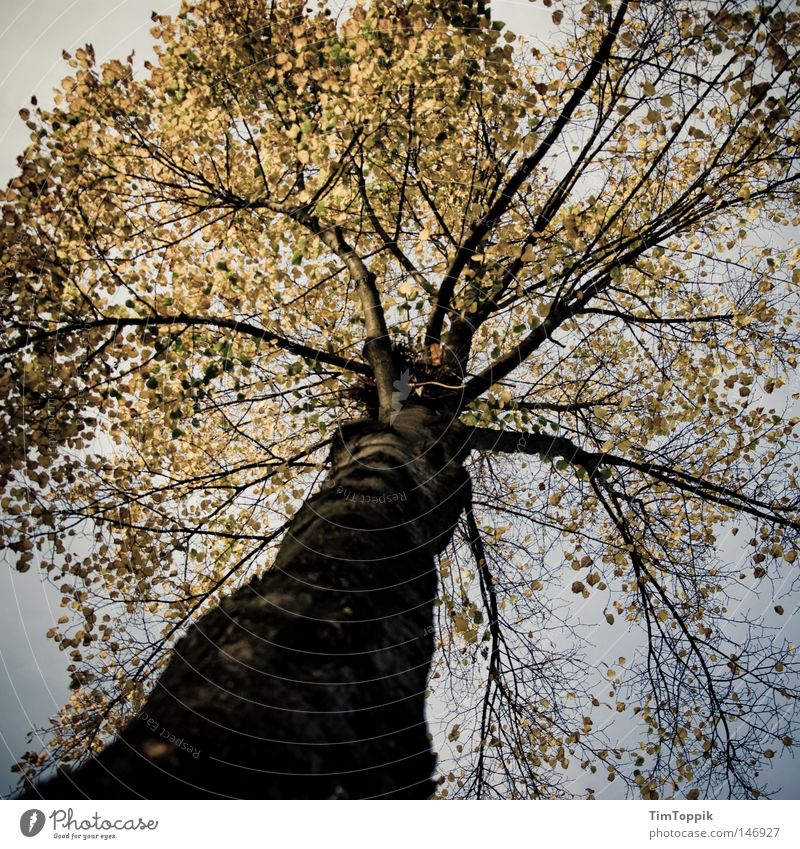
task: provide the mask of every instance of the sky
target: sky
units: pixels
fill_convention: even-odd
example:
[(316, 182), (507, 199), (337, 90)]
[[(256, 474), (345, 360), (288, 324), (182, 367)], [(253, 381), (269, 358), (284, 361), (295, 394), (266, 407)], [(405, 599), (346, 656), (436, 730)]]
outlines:
[[(52, 89), (67, 73), (60, 51), (73, 51), (87, 42), (93, 43), (99, 62), (113, 57), (124, 58), (134, 49), (140, 63), (150, 55), (150, 13), (170, 14), (180, 6), (176, 0), (62, 0), (0, 0), (3, 21), (0, 25), (0, 180), (3, 184), (15, 174), (17, 156), (24, 150), (29, 132), (17, 115), (35, 93), (41, 106), (52, 106)], [(0, 794), (6, 795), (14, 784), (9, 768), (26, 749), (40, 750), (39, 742), (27, 743), (24, 735), (35, 725), (43, 726), (69, 697), (65, 657), (44, 634), (58, 619), (60, 597), (56, 590), (38, 578), (34, 569), (23, 575), (0, 563)], [(550, 28), (550, 10), (526, 0), (492, 0), (493, 18), (506, 22), (510, 29), (536, 38), (545, 36)], [(796, 761), (785, 757), (773, 764), (772, 784), (783, 787), (780, 798), (800, 798), (800, 782)], [(608, 787), (601, 797), (610, 798), (614, 790)]]

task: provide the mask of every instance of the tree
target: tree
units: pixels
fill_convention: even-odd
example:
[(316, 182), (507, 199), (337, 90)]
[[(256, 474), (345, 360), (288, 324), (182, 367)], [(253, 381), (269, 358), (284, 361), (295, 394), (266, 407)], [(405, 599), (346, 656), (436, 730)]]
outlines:
[[(53, 723), (47, 749), (26, 754), (17, 767), (28, 783), (52, 764), (86, 764), (44, 787), (50, 793), (293, 796), (430, 795), (434, 762), (423, 719), (425, 683), (451, 714), (439, 741), (440, 796), (545, 797), (566, 794), (580, 772), (619, 782), (643, 798), (762, 795), (764, 764), (793, 744), (797, 700), (795, 648), (781, 626), (786, 596), (794, 589), (799, 528), (796, 396), (788, 388), (797, 363), (800, 251), (786, 234), (798, 225), (800, 13), (781, 0), (570, 1), (552, 6), (555, 35), (548, 49), (513, 37), (478, 4), (359, 1), (345, 14), (288, 0), (198, 0), (172, 18), (153, 14), (157, 61), (137, 76), (132, 56), (98, 66), (90, 45), (72, 56), (53, 109), (22, 109), (32, 140), (3, 198), (3, 531), (6, 553), (23, 572), (36, 563), (63, 593), (64, 614), (49, 634), (69, 656), (74, 695)], [(586, 638), (627, 642), (630, 656), (591, 661)]]

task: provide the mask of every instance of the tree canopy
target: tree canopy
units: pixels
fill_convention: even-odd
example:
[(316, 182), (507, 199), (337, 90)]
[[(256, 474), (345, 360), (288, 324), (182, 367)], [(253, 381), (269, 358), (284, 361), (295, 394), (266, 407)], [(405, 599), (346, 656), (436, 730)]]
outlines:
[(17, 769), (26, 777), (97, 750), (140, 708), (182, 631), (236, 587), (269, 569), (287, 523), (321, 478), (332, 437), (345, 420), (368, 417), (386, 421), (411, 401), (447, 410), (471, 431), (471, 504), (440, 562), (436, 654), (429, 696), (446, 722), (436, 733), (442, 796), (525, 797), (598, 794), (612, 780), (643, 798), (762, 795), (768, 791), (763, 767), (794, 744), (798, 661), (785, 624), (796, 585), (799, 523), (797, 393), (800, 250), (791, 239), (800, 221), (800, 10), (787, 0), (566, 0), (552, 3), (551, 43), (513, 35), (476, 4), (372, 0), (345, 7), (283, 0), (185, 0), (177, 16), (152, 15), (156, 58), (137, 71), (135, 57), (99, 64), (90, 45), (72, 54), (53, 106), (21, 109), (32, 139), (2, 197), (2, 541), (6, 556), (19, 571), (38, 570), (61, 591), (63, 612), (48, 634), (69, 656), (73, 696), (51, 723), (46, 750), (25, 753)]

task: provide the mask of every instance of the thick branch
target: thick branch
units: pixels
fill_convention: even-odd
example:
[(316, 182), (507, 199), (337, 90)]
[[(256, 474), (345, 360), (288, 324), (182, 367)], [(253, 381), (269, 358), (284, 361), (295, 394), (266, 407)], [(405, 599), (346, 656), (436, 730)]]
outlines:
[[(480, 396), (494, 384), (509, 374), (551, 337), (552, 333), (566, 321), (587, 311), (586, 305), (590, 299), (604, 291), (612, 283), (612, 270), (632, 264), (647, 250), (669, 235), (692, 223), (694, 219), (681, 222), (680, 227), (664, 224), (657, 222), (647, 231), (631, 236), (625, 245), (606, 249), (605, 254), (594, 266), (606, 263), (605, 267), (600, 269), (597, 275), (573, 293), (570, 301), (565, 297), (555, 297), (544, 320), (515, 347), (501, 356), (468, 382), (463, 397), (468, 402)], [(573, 267), (565, 272), (564, 279), (575, 273), (588, 273), (578, 271)]]
[(113, 744), (79, 768), (28, 790), (27, 797), (60, 798), (346, 798), (383, 797), (426, 798), (435, 789), (430, 777), (435, 763), (424, 718), (426, 680), (434, 647), (432, 617), (436, 586), (435, 558), (449, 542), (467, 498), (470, 481), (461, 463), (465, 434), (446, 417), (417, 405), (401, 410), (391, 428), (369, 420), (344, 423), (334, 442), (329, 478), (290, 522), (273, 566), (197, 621), (176, 646), (171, 661), (141, 709)]
[(482, 241), (509, 207), (516, 193), (551, 149), (594, 82), (608, 58), (627, 11), (628, 0), (622, 0), (620, 7), (607, 33), (594, 56), (584, 77), (576, 88), (550, 131), (535, 150), (522, 163), (518, 169), (509, 179), (488, 211), (472, 228), (463, 243), (459, 246), (440, 286), (437, 298), (426, 332), (426, 346), (439, 343), (445, 316), (449, 310), (457, 281), (472, 256)]
[(106, 317), (83, 322), (73, 322), (48, 330), (41, 329), (32, 331), (26, 328), (18, 341), (0, 350), (0, 355), (11, 354), (54, 337), (79, 333), (106, 327), (124, 328), (129, 327), (179, 326), (186, 327), (204, 326), (234, 331), (262, 341), (267, 341), (293, 354), (339, 368), (367, 375), (371, 374), (370, 369), (364, 364), (293, 341), (260, 327), (233, 319), (181, 315), (156, 315), (137, 317)]

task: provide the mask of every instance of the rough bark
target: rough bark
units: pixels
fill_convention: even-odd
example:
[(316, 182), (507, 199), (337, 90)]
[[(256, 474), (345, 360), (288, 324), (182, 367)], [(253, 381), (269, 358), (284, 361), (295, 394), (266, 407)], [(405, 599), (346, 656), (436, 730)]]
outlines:
[(468, 477), (461, 464), (467, 437), (459, 426), (422, 406), (401, 410), (390, 427), (370, 420), (351, 422), (343, 427), (331, 453), (331, 472), (318, 493), (306, 502), (291, 524), (271, 570), (231, 595), (189, 629), (143, 708), (114, 743), (77, 770), (64, 773), (28, 793), (29, 797), (150, 798), (236, 797), (241, 798), (427, 798), (433, 791), (432, 773), (435, 763), (424, 719), (424, 693), (433, 650), (432, 603), (436, 595), (435, 555), (448, 543), (467, 499)]

